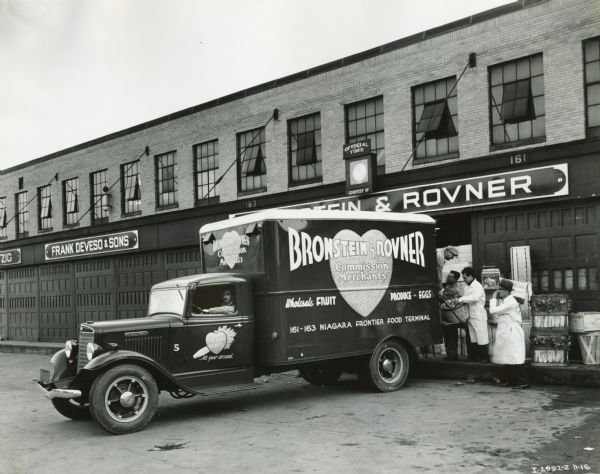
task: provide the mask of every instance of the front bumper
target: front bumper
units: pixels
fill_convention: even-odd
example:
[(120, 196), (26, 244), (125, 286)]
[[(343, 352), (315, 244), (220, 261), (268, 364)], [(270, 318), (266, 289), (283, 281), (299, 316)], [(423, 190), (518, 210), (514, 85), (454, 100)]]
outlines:
[(66, 399), (80, 398), (82, 394), (81, 390), (68, 388), (75, 374), (76, 369), (74, 364), (69, 364), (64, 354), (64, 350), (55, 354), (51, 360), (52, 370), (41, 369), (39, 379), (35, 381), (44, 394), (47, 399), (61, 398)]
[(69, 389), (51, 388), (51, 386), (46, 386), (42, 380), (36, 380), (37, 384), (44, 394), (45, 397), (50, 400), (57, 398), (69, 399), (80, 398), (83, 393), (79, 390)]

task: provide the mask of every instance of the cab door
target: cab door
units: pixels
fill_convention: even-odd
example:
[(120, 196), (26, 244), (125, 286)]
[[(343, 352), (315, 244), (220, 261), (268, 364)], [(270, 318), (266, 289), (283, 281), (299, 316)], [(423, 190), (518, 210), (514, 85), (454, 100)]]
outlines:
[[(249, 303), (248, 287), (242, 284), (230, 285), (219, 285), (203, 286), (191, 290), (191, 304), (184, 320), (183, 330), (185, 334), (184, 357), (184, 372), (177, 377), (190, 388), (199, 389), (206, 386), (239, 384), (253, 381), (254, 321)], [(219, 312), (219, 302), (215, 299), (215, 295), (221, 295), (227, 289), (235, 294), (236, 312)], [(216, 307), (214, 312), (201, 312)]]

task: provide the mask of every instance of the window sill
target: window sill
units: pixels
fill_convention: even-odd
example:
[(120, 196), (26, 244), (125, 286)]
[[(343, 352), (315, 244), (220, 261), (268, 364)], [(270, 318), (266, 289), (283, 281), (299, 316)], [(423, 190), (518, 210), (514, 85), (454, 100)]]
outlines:
[(299, 181), (295, 182), (290, 181), (288, 187), (291, 188), (297, 187), (305, 185), (321, 183), (323, 182), (322, 177), (320, 178), (303, 181)]
[(173, 204), (161, 206), (156, 206), (155, 210), (157, 211), (161, 211), (179, 208), (179, 204), (177, 203), (175, 204)]
[(29, 236), (29, 232), (25, 232), (16, 235), (16, 239), (21, 239), (30, 237)]
[(122, 219), (127, 218), (129, 218), (137, 216), (142, 215), (142, 211), (134, 211), (136, 212), (125, 213), (121, 213), (121, 217)]
[(248, 196), (260, 193), (266, 192), (267, 190), (266, 186), (265, 188), (261, 188), (253, 190), (247, 191), (238, 191), (238, 196)]
[(450, 160), (459, 158), (459, 153), (458, 152), (454, 153), (432, 157), (422, 158), (415, 158), (413, 161), (413, 165), (433, 163), (434, 162), (438, 162)]
[(210, 197), (205, 199), (200, 199), (196, 200), (195, 207), (207, 207), (213, 205), (219, 204), (220, 203), (220, 199), (219, 195), (214, 197)]
[(38, 234), (44, 234), (49, 233), (53, 231), (53, 228), (51, 227), (49, 228), (38, 229)]
[(544, 136), (525, 140), (521, 140), (516, 142), (512, 142), (500, 144), (494, 144), (490, 145), (490, 151), (495, 151), (502, 150), (519, 147), (534, 144), (542, 143), (546, 141), (546, 137)]
[(79, 227), (80, 223), (78, 221), (77, 223), (71, 224), (63, 224), (63, 229), (70, 229), (74, 228)]

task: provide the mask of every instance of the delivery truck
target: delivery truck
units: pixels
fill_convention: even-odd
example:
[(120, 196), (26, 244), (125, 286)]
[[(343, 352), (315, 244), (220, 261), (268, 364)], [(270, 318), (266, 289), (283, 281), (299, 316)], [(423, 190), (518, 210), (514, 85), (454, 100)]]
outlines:
[(166, 391), (178, 399), (198, 395), (215, 395), (257, 387), (255, 377), (296, 369), (307, 382), (324, 386), (335, 382), (343, 372), (356, 374), (368, 388), (385, 393), (402, 388), (419, 347), (442, 342), (436, 290), (435, 221), (426, 215), (353, 211), (325, 211), (277, 209), (254, 213), (204, 225), (199, 234), (203, 274), (175, 278), (152, 286), (146, 318), (81, 323), (78, 340), (66, 341), (65, 348), (52, 356), (49, 369), (43, 369), (38, 383), (59, 413), (71, 419), (92, 417), (103, 429), (119, 435), (140, 430), (151, 420), (157, 408), (159, 391)]

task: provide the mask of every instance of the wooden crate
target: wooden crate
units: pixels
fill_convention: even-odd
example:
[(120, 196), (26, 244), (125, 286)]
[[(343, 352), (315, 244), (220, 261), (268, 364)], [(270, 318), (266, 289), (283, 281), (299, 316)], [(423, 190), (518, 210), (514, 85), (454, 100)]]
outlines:
[(600, 331), (600, 312), (579, 312), (577, 313), (571, 313), (569, 316), (569, 331), (573, 333), (583, 333), (596, 331)]
[(568, 314), (554, 313), (537, 313), (533, 315), (532, 324), (533, 327), (537, 329), (564, 332), (568, 332), (569, 324)]
[(543, 347), (532, 346), (532, 361), (531, 365), (536, 366), (568, 366), (568, 349), (558, 349)]
[(541, 331), (532, 327), (530, 337), (530, 344), (532, 365), (547, 366), (564, 366), (568, 365), (568, 355), (572, 337), (566, 332), (559, 332), (548, 330)]
[(587, 365), (596, 365), (600, 364), (600, 332), (592, 332), (590, 333), (578, 334), (579, 342), (583, 359), (583, 363)]
[(572, 302), (568, 296), (564, 294), (542, 294), (532, 296), (531, 301), (531, 310), (533, 316), (540, 314), (541, 315), (568, 315), (570, 311)]

